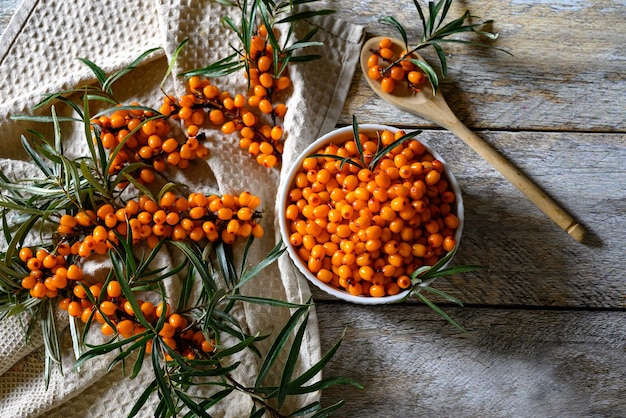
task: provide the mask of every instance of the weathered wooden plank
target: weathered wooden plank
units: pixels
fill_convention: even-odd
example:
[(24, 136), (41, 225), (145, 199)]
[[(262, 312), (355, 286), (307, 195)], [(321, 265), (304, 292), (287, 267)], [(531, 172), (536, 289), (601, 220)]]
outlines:
[[(495, 45), (511, 52), (513, 56), (491, 50), (472, 49), (464, 45), (447, 45), (449, 74), (442, 86), (442, 92), (459, 118), (468, 126), (484, 129), (534, 129), (600, 131), (624, 131), (626, 124), (624, 116), (626, 83), (623, 69), (626, 63), (623, 46), (626, 42), (626, 7), (623, 3), (606, 0), (590, 2), (563, 0), (553, 2), (509, 0), (505, 1), (455, 2), (449, 16), (459, 16), (466, 8), (480, 18), (496, 20), (493, 29), (501, 34)], [(420, 24), (412, 2), (402, 2), (391, 8), (388, 2), (366, 0), (352, 6), (341, 8), (338, 16), (366, 26), (371, 35), (396, 35), (392, 28), (376, 21), (381, 17), (392, 14), (409, 29), (409, 38), (416, 39), (421, 33)], [(403, 112), (397, 112), (371, 92), (361, 75), (357, 74), (353, 82), (350, 97), (342, 115), (342, 122), (349, 123), (352, 113), (365, 120), (390, 123), (418, 123), (429, 126), (416, 117)], [(434, 65), (436, 58), (430, 53), (424, 54)]]
[(468, 329), (466, 333), (459, 332), (426, 308), (411, 306), (368, 307), (318, 302), (318, 309), (323, 348), (327, 349), (346, 331), (342, 346), (326, 371), (325, 376), (339, 375), (352, 377), (364, 385), (362, 391), (348, 386), (333, 388), (323, 392), (322, 399), (327, 405), (343, 398), (346, 402), (338, 416), (389, 418), (423, 416), (486, 417), (579, 417), (588, 416), (619, 417), (626, 411), (626, 388), (623, 384), (626, 374), (626, 323), (623, 312), (537, 311), (451, 308), (446, 310)]
[[(626, 159), (626, 136), (622, 134), (597, 134), (518, 132), (478, 132), (523, 170), (588, 229), (590, 239), (584, 244), (577, 243), (551, 221), (506, 180), (458, 139), (445, 131), (425, 131), (420, 137), (438, 149), (456, 175), (464, 194), (466, 221), (464, 233), (455, 264), (476, 264), (486, 267), (481, 271), (438, 281), (437, 286), (471, 304), (583, 307), (624, 307), (626, 261), (624, 257), (626, 222), (626, 170), (622, 164)], [(324, 299), (324, 295), (316, 291), (317, 299)]]

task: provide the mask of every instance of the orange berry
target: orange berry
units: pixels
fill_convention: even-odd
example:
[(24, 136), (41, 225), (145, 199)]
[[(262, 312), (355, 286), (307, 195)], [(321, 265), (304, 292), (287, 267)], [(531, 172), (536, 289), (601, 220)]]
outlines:
[(122, 294), (122, 289), (120, 283), (117, 281), (113, 280), (108, 283), (107, 288), (107, 295), (112, 298), (117, 298), (121, 296)]
[(31, 249), (27, 247), (23, 247), (25, 248), (21, 248), (19, 252), (19, 257), (21, 261), (26, 262), (33, 257), (33, 254)]

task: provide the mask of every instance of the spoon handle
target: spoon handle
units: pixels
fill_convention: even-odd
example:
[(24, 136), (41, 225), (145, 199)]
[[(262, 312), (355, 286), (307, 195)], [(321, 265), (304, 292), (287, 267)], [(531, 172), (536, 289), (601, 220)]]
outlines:
[(488, 143), (471, 131), (462, 123), (458, 119), (454, 118), (456, 120), (448, 120), (445, 127), (456, 135), (466, 143), (476, 152), (495, 168), (524, 194), (540, 209), (558, 225), (576, 240), (582, 242), (586, 232), (584, 227), (571, 216), (552, 199), (547, 195), (530, 179), (525, 175), (514, 165), (504, 157)]

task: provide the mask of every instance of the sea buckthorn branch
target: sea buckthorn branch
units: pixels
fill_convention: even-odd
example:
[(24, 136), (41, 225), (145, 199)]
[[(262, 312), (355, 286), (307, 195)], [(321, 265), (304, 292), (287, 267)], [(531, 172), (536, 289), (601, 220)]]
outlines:
[[(382, 77), (385, 84), (389, 84), (384, 91), (392, 92), (394, 81), (405, 79), (404, 74), (400, 75), (400, 69), (404, 72), (416, 71), (408, 68), (412, 66), (426, 75), (433, 89), (434, 95), (439, 87), (439, 76), (433, 67), (425, 61), (418, 59), (412, 54), (427, 47), (431, 47), (435, 50), (441, 66), (442, 77), (447, 77), (447, 60), (442, 44), (449, 43), (456, 43), (497, 49), (507, 53), (506, 51), (489, 44), (448, 37), (459, 34), (471, 32), (492, 40), (497, 39), (498, 34), (482, 29), (493, 22), (492, 20), (476, 23), (466, 23), (473, 17), (469, 11), (448, 22), (444, 22), (454, 0), (440, 0), (428, 2), (428, 13), (427, 17), (417, 0), (413, 0), (422, 24), (422, 35), (420, 41), (410, 47), (406, 30), (403, 25), (392, 16), (387, 16), (380, 19), (381, 22), (393, 26), (402, 38), (406, 49), (398, 56), (394, 56), (388, 46), (383, 45), (377, 50), (371, 50), (372, 53), (383, 58), (387, 64), (371, 71), (370, 77), (374, 79), (374, 71), (379, 73), (378, 77)], [(409, 86), (418, 89), (422, 77), (414, 74), (413, 77), (419, 77), (419, 80), (409, 81)], [(375, 65), (369, 65), (370, 69)]]
[[(247, 151), (263, 166), (270, 168), (280, 164), (283, 147), (283, 129), (278, 122), (285, 117), (288, 108), (277, 99), (281, 93), (288, 90), (291, 84), (288, 74), (288, 63), (305, 62), (320, 58), (315, 54), (296, 54), (309, 47), (322, 46), (321, 42), (311, 41), (317, 29), (312, 29), (300, 39), (294, 39), (295, 25), (310, 17), (331, 14), (333, 10), (300, 10), (302, 5), (312, 1), (290, 1), (277, 4), (267, 0), (255, 0), (251, 2), (227, 1), (221, 2), (235, 8), (239, 14), (239, 25), (227, 15), (222, 21), (238, 36), (239, 45), (230, 45), (236, 52), (205, 67), (184, 72), (181, 76), (188, 77), (189, 90), (196, 99), (188, 106), (179, 107), (166, 98), (162, 112), (169, 114), (176, 112), (187, 128), (189, 135), (195, 135), (198, 130), (197, 126), (205, 119), (195, 109), (202, 107), (213, 110), (208, 111), (209, 120), (215, 125), (220, 125), (223, 133), (228, 134), (236, 132), (240, 134), (239, 147)], [(208, 82), (197, 77), (211, 78), (221, 77), (244, 69), (248, 93), (244, 95), (238, 94), (231, 98), (230, 94), (220, 91), (214, 86), (207, 87)], [(277, 25), (288, 26), (281, 45)]]
[(410, 291), (405, 300), (411, 296), (415, 296), (418, 298), (447, 321), (461, 331), (465, 331), (463, 327), (460, 325), (443, 310), (429, 299), (423, 292), (428, 292), (456, 305), (463, 306), (462, 301), (440, 290), (430, 287), (430, 285), (436, 278), (473, 271), (481, 270), (484, 267), (475, 265), (467, 265), (451, 267), (443, 267), (449, 263), (456, 252), (458, 247), (455, 246), (450, 252), (443, 257), (433, 266), (423, 266), (417, 269), (410, 275), (411, 283)]

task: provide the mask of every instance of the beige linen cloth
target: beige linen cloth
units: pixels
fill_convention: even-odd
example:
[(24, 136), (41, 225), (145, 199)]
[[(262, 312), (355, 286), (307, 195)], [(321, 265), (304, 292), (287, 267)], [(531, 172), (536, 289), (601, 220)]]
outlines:
[[(174, 68), (174, 73), (204, 66), (229, 54), (228, 43), (237, 44), (233, 34), (220, 23), (221, 16), (237, 17), (238, 12), (210, 0), (110, 0), (24, 0), (0, 40), (0, 168), (10, 177), (27, 177), (35, 173), (20, 145), (20, 137), (29, 127), (50, 135), (50, 129), (44, 125), (11, 120), (9, 116), (27, 113), (43, 94), (94, 82), (91, 71), (78, 61), (77, 57), (89, 58), (108, 72), (124, 67), (146, 50), (156, 47), (162, 48), (113, 88), (117, 98), (126, 103), (135, 100), (157, 109), (162, 98), (159, 86), (175, 47), (185, 38), (189, 40)], [(227, 193), (248, 190), (260, 196), (267, 215), (264, 222), (267, 237), (257, 241), (251, 259), (258, 260), (273, 247), (278, 237), (275, 210), (277, 188), (294, 158), (309, 143), (334, 127), (345, 100), (364, 36), (364, 28), (337, 20), (331, 16), (311, 21), (320, 29), (316, 37), (326, 45), (316, 51), (324, 57), (310, 65), (294, 65), (289, 68), (294, 87), (284, 98), (289, 110), (284, 122), (286, 144), (281, 169), (266, 170), (238, 148), (236, 135), (226, 137), (212, 129), (208, 143), (211, 153), (208, 159), (194, 163), (182, 173), (170, 172), (173, 178), (186, 184), (194, 191)], [(0, 322), (0, 417), (82, 417), (125, 416), (153, 376), (149, 362), (137, 379), (129, 380), (119, 366), (106, 373), (109, 357), (91, 361), (78, 372), (72, 370), (74, 355), (64, 315), (58, 315), (64, 342), (63, 374), (55, 368), (48, 389), (44, 388), (44, 368), (42, 339), (37, 333), (27, 345), (18, 317)], [(284, 254), (275, 266), (265, 271), (245, 289), (246, 293), (298, 302), (306, 301), (310, 295), (307, 284)], [(246, 305), (237, 313), (249, 333), (269, 333), (282, 325), (288, 317), (286, 310)], [(312, 309), (298, 370), (303, 371), (318, 360), (321, 352), (315, 313)], [(216, 417), (246, 417), (252, 405), (245, 397), (234, 395), (212, 414)], [(86, 155), (80, 129), (69, 127), (63, 131), (68, 155)], [(252, 384), (261, 361), (252, 356), (239, 359), (244, 363), (237, 377), (245, 384)], [(223, 89), (236, 93), (242, 90), (242, 73), (214, 81)], [(185, 90), (181, 80), (173, 77), (165, 87), (168, 93), (179, 95)], [(152, 416), (157, 400), (154, 395), (138, 416)], [(294, 409), (320, 397), (318, 393), (293, 401)], [(168, 282), (170, 294), (175, 295), (177, 281)], [(170, 263), (168, 254), (163, 254), (160, 264)], [(94, 263), (87, 270), (96, 273), (100, 264)], [(59, 106), (58, 113), (68, 113)]]

